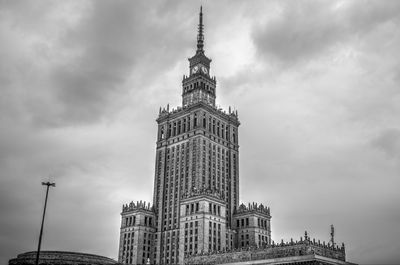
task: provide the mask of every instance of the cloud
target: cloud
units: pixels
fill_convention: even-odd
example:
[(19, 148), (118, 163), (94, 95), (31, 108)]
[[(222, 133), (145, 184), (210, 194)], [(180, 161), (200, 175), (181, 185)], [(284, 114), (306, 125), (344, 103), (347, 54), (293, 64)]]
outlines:
[[(260, 201), (271, 207), (273, 215), (273, 239), (300, 237), (307, 228), (311, 235), (324, 240), (329, 238), (329, 224), (334, 223), (338, 232), (338, 241), (346, 242), (349, 261), (359, 262), (394, 263), (398, 254), (393, 247), (397, 241), (398, 208), (399, 138), (398, 118), (400, 114), (399, 73), (399, 5), (397, 1), (336, 1), (323, 4), (319, 1), (289, 2), (278, 1), (258, 2), (221, 1), (204, 5), (206, 28), (206, 54), (213, 58), (212, 69), (218, 80), (217, 94), (218, 104), (237, 107), (242, 124), (240, 128), (240, 201)], [(106, 2), (90, 1), (47, 2), (2, 1), (0, 11), (0, 135), (0, 209), (5, 217), (0, 219), (0, 260), (4, 263), (19, 252), (35, 250), (44, 194), (40, 182), (52, 173), (57, 184), (51, 195), (43, 247), (87, 252), (116, 258), (121, 204), (132, 200), (151, 199), (153, 190), (156, 119), (159, 105), (180, 105), (181, 76), (188, 73), (187, 57), (194, 54), (199, 2), (123, 1)], [(371, 249), (386, 249), (371, 254)]]
[[(5, 38), (12, 37), (17, 46), (8, 40), (10, 55), (8, 60), (3, 62), (0, 68), (4, 70), (0, 76), (0, 80), (5, 86), (2, 90), (16, 90), (22, 92), (27, 91), (27, 96), (15, 100), (20, 101), (22, 111), (30, 112), (32, 122), (44, 126), (62, 126), (97, 121), (108, 115), (112, 115), (122, 107), (128, 91), (134, 91), (138, 93), (157, 80), (148, 76), (160, 76), (162, 72), (175, 66), (179, 57), (175, 55), (181, 52), (180, 47), (189, 47), (192, 40), (188, 30), (189, 23), (179, 23), (180, 19), (171, 11), (178, 11), (183, 7), (172, 5), (165, 6), (162, 2), (158, 2), (149, 9), (143, 1), (138, 3), (119, 1), (112, 3), (100, 2), (72, 3), (70, 9), (77, 13), (76, 18), (58, 18), (54, 25), (54, 14), (63, 9), (56, 5), (43, 6), (38, 22), (34, 16), (22, 17), (14, 14), (18, 12), (19, 4), (8, 7), (7, 16), (3, 17)], [(32, 12), (40, 13), (36, 6), (27, 6)], [(9, 31), (7, 26), (14, 27), (14, 31)], [(171, 27), (166, 21), (176, 25)], [(16, 31), (24, 35), (15, 34)], [(176, 38), (181, 35), (185, 38)], [(23, 76), (17, 75), (23, 72)], [(20, 56), (21, 52), (26, 54)]]
[(400, 4), (396, 1), (388, 1), (383, 5), (376, 1), (371, 1), (367, 2), (361, 1), (344, 2), (336, 1), (328, 3), (319, 1), (303, 1), (295, 3), (289, 2), (283, 2), (278, 16), (255, 28), (253, 35), (254, 41), (259, 55), (268, 62), (270, 58), (286, 65), (293, 63), (304, 61), (308, 61), (324, 52), (328, 52), (336, 46), (347, 42), (354, 39), (358, 40), (381, 25), (390, 21), (399, 19)]
[(386, 154), (389, 158), (398, 159), (400, 158), (400, 129), (394, 128), (390, 129), (388, 129), (383, 131), (379, 136), (372, 140), (372, 145)]

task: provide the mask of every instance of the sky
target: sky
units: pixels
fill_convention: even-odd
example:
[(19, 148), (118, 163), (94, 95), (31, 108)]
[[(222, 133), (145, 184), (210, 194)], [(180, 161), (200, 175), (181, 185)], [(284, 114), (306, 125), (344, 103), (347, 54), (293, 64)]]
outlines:
[(42, 181), (53, 181), (57, 184), (49, 193), (42, 249), (87, 252), (117, 259), (121, 204), (139, 200), (151, 201), (153, 190), (157, 115), (160, 106), (181, 106), (181, 77), (189, 72), (187, 59), (195, 54), (199, 6), (203, 4), (206, 55), (212, 58), (211, 73), (217, 77), (217, 104), (226, 109), (230, 106), (238, 111), (241, 124), (239, 131), (240, 155), (240, 201), (246, 203), (255, 201), (271, 207), (272, 240), (297, 240), (307, 231), (310, 237), (329, 242), (330, 224), (335, 225), (335, 238), (338, 243), (345, 242), (348, 261), (362, 264), (397, 264), (400, 260), (400, 58), (400, 1), (164, 1), (0, 1), (0, 263), (4, 264), (19, 253), (36, 250), (45, 193)]

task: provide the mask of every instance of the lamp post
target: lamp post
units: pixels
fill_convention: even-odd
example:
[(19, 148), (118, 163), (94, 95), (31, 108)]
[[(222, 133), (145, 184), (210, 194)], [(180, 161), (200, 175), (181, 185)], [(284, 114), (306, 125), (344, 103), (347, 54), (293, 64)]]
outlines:
[(46, 211), (47, 201), (49, 189), (50, 186), (55, 187), (55, 183), (47, 182), (42, 182), (42, 185), (47, 186), (46, 193), (44, 208), (41, 225), (41, 228), (39, 238), (38, 249), (36, 254), (36, 258), (35, 265), (38, 265), (39, 263), (39, 259), (41, 244), (43, 230), (45, 215)]

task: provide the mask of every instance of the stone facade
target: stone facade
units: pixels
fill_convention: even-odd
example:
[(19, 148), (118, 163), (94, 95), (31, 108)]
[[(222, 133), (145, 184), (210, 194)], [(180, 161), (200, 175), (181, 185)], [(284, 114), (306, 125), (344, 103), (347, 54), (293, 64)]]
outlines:
[(237, 243), (236, 247), (239, 248), (250, 247), (248, 246), (259, 247), (266, 246), (271, 244), (271, 240), (270, 209), (267, 207), (255, 203), (247, 205), (247, 207), (243, 204), (240, 205), (234, 216), (233, 229), (237, 231)]
[[(321, 249), (309, 241), (278, 247), (272, 244), (271, 235), (271, 219), (270, 208), (258, 203), (244, 204), (239, 205), (239, 153), (238, 130), (240, 124), (237, 111), (232, 111), (231, 107), (226, 111), (216, 106), (216, 78), (210, 75), (210, 60), (205, 54), (202, 15), (200, 11), (196, 54), (189, 59), (189, 76), (184, 75), (182, 82), (182, 106), (172, 109), (168, 105), (159, 110), (157, 135), (153, 201), (152, 205), (140, 202), (123, 205), (118, 262), (129, 264), (181, 264), (185, 263), (192, 264), (200, 263), (217, 264), (225, 260), (237, 261), (273, 257), (280, 257), (281, 253), (311, 253)], [(337, 251), (331, 258), (344, 261), (344, 252)], [(254, 250), (242, 251), (247, 248)]]
[[(175, 109), (160, 108), (158, 120), (158, 129), (155, 170), (153, 205), (146, 211), (133, 208), (128, 211), (125, 205), (122, 214), (119, 254), (119, 261), (124, 263), (139, 264), (149, 261), (156, 264), (182, 264), (184, 255), (207, 251), (220, 251), (236, 247), (236, 232), (234, 228), (234, 216), (239, 204), (239, 156), (238, 133), (239, 122), (237, 111), (225, 111), (215, 106), (216, 90), (216, 78), (210, 75), (210, 60), (204, 53), (204, 40), (202, 18), (202, 12), (200, 12), (196, 54), (189, 59), (189, 75), (182, 78), (182, 106)], [(139, 216), (152, 218), (153, 222), (151, 226), (129, 221), (138, 220)], [(142, 244), (147, 241), (142, 236), (146, 235), (152, 246)]]
[(153, 255), (154, 234), (155, 230), (154, 224), (155, 220), (155, 216), (154, 209), (150, 206), (151, 205), (141, 201), (136, 203), (132, 202), (128, 205), (124, 205), (122, 211), (119, 251), (119, 262), (130, 264), (145, 264), (149, 258)]

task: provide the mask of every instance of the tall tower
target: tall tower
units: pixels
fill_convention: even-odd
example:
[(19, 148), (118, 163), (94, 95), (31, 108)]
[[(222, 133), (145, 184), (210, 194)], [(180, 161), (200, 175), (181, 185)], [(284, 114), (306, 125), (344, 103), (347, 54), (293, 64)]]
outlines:
[(141, 264), (149, 262), (153, 264), (183, 264), (185, 255), (230, 249), (238, 246), (237, 238), (240, 234), (246, 246), (251, 245), (260, 232), (258, 228), (252, 233), (246, 225), (237, 225), (244, 220), (252, 220), (247, 224), (253, 224), (261, 215), (254, 209), (239, 207), (239, 156), (238, 133), (239, 122), (237, 111), (226, 111), (216, 106), (216, 78), (210, 75), (210, 60), (204, 53), (204, 37), (203, 14), (200, 7), (196, 54), (189, 59), (189, 74), (182, 77), (182, 105), (175, 109), (161, 108), (157, 119), (158, 129), (156, 148), (153, 206), (141, 201), (124, 205), (122, 209), (119, 252), (119, 262), (129, 264)]
[(206, 56), (204, 51), (203, 14), (200, 8), (197, 42), (197, 49), (195, 55), (189, 59), (189, 76), (184, 75), (182, 82), (182, 106), (172, 110), (168, 107), (161, 109), (157, 120), (158, 128), (153, 202), (155, 215), (154, 255), (153, 259), (156, 264), (169, 264), (182, 263), (184, 255), (197, 252), (212, 250), (221, 250), (232, 244), (233, 235), (231, 231), (233, 211), (237, 208), (239, 196), (239, 158), (238, 129), (239, 123), (237, 112), (225, 111), (216, 107), (216, 78), (210, 76), (210, 66), (211, 60)]

